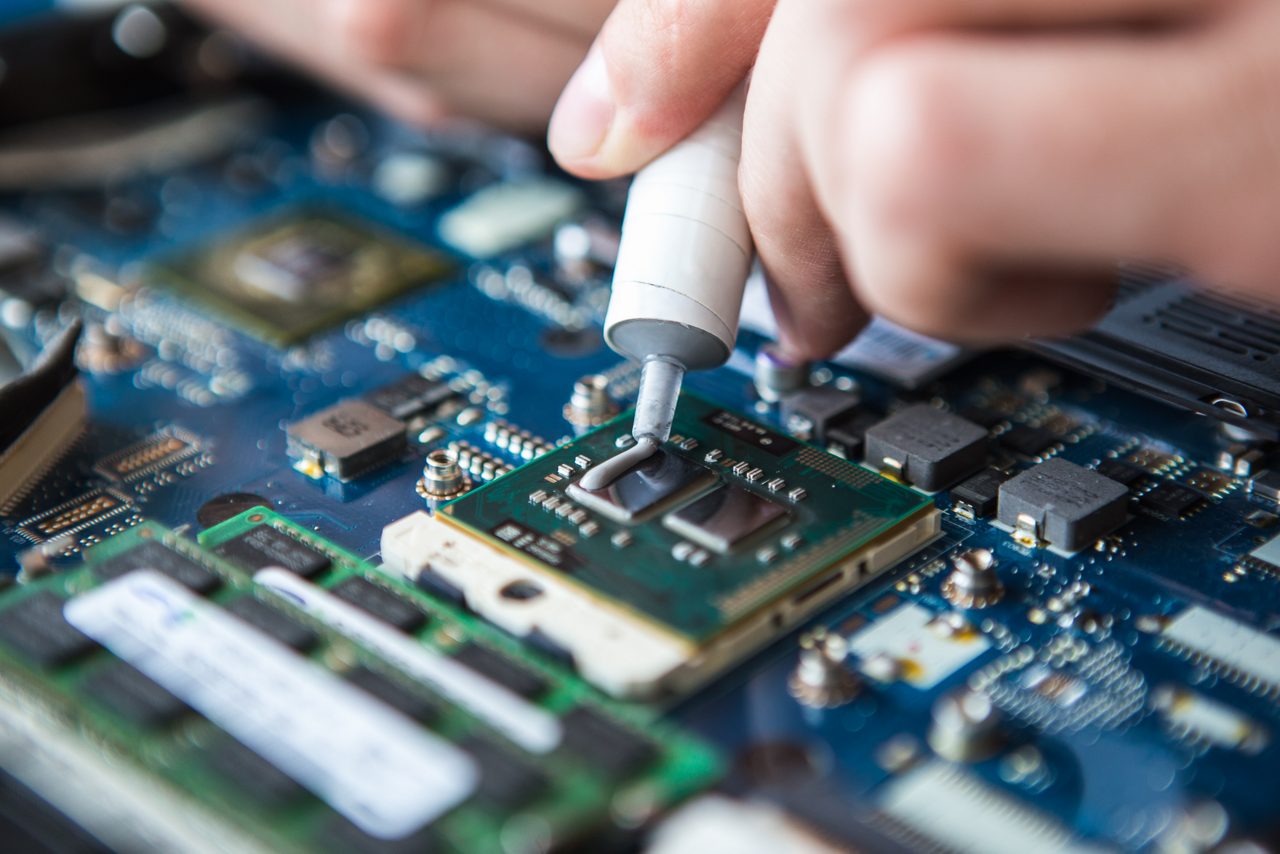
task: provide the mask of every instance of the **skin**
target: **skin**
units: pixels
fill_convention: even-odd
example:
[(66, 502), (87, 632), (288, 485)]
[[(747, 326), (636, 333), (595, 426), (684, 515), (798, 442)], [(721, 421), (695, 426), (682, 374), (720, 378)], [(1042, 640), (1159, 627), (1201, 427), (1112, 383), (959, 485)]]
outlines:
[[(538, 130), (566, 79), (550, 122), (548, 143), (563, 167), (589, 179), (634, 172), (698, 126), (743, 77), (750, 76), (740, 183), (757, 250), (768, 275), (785, 350), (797, 358), (818, 358), (838, 349), (874, 311), (927, 334), (978, 344), (1073, 332), (1092, 324), (1114, 298), (1111, 271), (1118, 258), (1179, 262), (1215, 286), (1249, 298), (1280, 299), (1280, 242), (1273, 233), (1280, 209), (1280, 7), (1272, 0), (620, 0), (498, 0), (192, 0), (294, 60), (414, 122), (462, 111), (519, 130)], [(297, 20), (319, 19), (318, 32), (298, 33)]]

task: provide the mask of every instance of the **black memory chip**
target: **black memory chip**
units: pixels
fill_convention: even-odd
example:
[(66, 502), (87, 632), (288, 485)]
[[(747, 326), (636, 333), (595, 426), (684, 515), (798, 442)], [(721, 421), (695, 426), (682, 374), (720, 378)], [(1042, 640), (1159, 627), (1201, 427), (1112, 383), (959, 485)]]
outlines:
[(38, 665), (49, 667), (61, 665), (92, 651), (98, 646), (93, 640), (68, 623), (63, 615), (63, 599), (49, 591), (41, 591), (19, 601), (0, 612), (0, 640)]
[(422, 416), (432, 414), (447, 402), (462, 397), (443, 381), (427, 379), (418, 374), (409, 374), (400, 380), (379, 388), (367, 394), (365, 400), (389, 415), (402, 421), (407, 421)]
[(426, 614), (413, 604), (400, 596), (361, 577), (350, 577), (331, 588), (329, 592), (348, 603), (405, 632), (413, 632), (425, 625), (427, 618)]
[(248, 800), (272, 807), (280, 807), (306, 796), (306, 790), (290, 777), (267, 760), (234, 738), (227, 736), (210, 747), (205, 754), (205, 764), (230, 783)]
[(95, 564), (94, 572), (105, 581), (113, 579), (138, 569), (150, 569), (162, 573), (196, 593), (206, 595), (219, 588), (223, 582), (215, 573), (159, 542), (152, 540), (100, 563)]
[(484, 647), (473, 644), (468, 644), (460, 649), (454, 656), (455, 660), (524, 698), (531, 699), (545, 692), (549, 684), (544, 678), (516, 664), (509, 659)]
[(1147, 473), (1143, 469), (1116, 459), (1103, 459), (1096, 467), (1096, 471), (1105, 476), (1128, 487), (1145, 477)]
[(232, 601), (226, 606), (226, 610), (278, 642), (299, 652), (305, 652), (314, 648), (319, 640), (318, 635), (308, 627), (280, 610), (250, 595), (244, 595)]
[(404, 686), (398, 682), (364, 666), (358, 666), (346, 674), (346, 680), (383, 703), (411, 719), (423, 723), (427, 723), (439, 717), (441, 709), (437, 703), (419, 693)]
[(331, 820), (323, 824), (315, 839), (315, 849), (337, 854), (436, 854), (443, 851), (455, 851), (454, 846), (443, 843), (439, 834), (429, 826), (397, 839), (385, 839), (372, 836), (341, 816), (334, 816)]
[(564, 733), (563, 749), (612, 776), (619, 777), (639, 770), (657, 756), (653, 743), (585, 707), (577, 707), (562, 718)]
[(459, 743), (459, 747), (470, 755), (479, 766), (480, 774), (477, 797), (494, 806), (504, 809), (516, 809), (525, 805), (548, 787), (549, 783), (547, 776), (531, 764), (487, 740), (473, 736)]
[(140, 727), (155, 728), (170, 724), (190, 711), (188, 706), (176, 696), (141, 672), (123, 661), (115, 661), (97, 670), (84, 680), (83, 689), (90, 696), (117, 715)]
[(995, 468), (988, 468), (962, 482), (951, 490), (952, 505), (958, 510), (969, 513), (975, 518), (983, 518), (991, 516), (997, 509), (999, 488), (1010, 476)]
[(1024, 425), (1015, 425), (999, 436), (998, 441), (1001, 446), (1018, 454), (1025, 457), (1035, 457), (1039, 456), (1058, 441), (1054, 433), (1043, 428)]
[(268, 525), (260, 525), (221, 544), (214, 550), (216, 554), (251, 571), (272, 567), (280, 567), (306, 578), (313, 578), (332, 564), (327, 556), (286, 534)]
[(1164, 481), (1139, 499), (1140, 506), (1160, 516), (1171, 519), (1178, 518), (1202, 504), (1205, 497), (1189, 487), (1170, 481)]

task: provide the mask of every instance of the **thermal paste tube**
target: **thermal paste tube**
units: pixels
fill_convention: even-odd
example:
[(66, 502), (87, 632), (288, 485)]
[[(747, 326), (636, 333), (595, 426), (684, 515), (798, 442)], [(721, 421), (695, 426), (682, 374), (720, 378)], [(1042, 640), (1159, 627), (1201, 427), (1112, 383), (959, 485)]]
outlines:
[(618, 353), (640, 361), (659, 357), (694, 371), (723, 365), (733, 350), (745, 284), (752, 260), (752, 243), (738, 188), (744, 94), (741, 86), (703, 126), (637, 173), (630, 190), (605, 326), (606, 341)]

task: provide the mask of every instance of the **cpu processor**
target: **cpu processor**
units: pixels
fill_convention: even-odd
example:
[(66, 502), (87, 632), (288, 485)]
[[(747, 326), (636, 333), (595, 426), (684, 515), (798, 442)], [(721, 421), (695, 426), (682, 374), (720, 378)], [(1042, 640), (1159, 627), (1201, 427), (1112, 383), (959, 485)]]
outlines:
[(937, 536), (940, 516), (931, 499), (864, 467), (799, 442), (689, 394), (681, 399), (671, 441), (602, 490), (587, 490), (579, 483), (584, 473), (617, 453), (617, 440), (630, 434), (630, 412), (447, 504), (432, 516), (417, 512), (383, 529), (383, 564), (418, 583), (456, 588), (471, 608), (512, 633), (563, 653), (586, 679), (618, 697), (652, 699), (683, 694), (760, 648), (824, 605), (866, 583)]
[(226, 238), (157, 266), (153, 278), (160, 285), (170, 287), (214, 309), (244, 331), (275, 345), (289, 345), (365, 311), (418, 285), (441, 279), (452, 267), (441, 254), (377, 227), (347, 216), (320, 210), (306, 210), (277, 215)]

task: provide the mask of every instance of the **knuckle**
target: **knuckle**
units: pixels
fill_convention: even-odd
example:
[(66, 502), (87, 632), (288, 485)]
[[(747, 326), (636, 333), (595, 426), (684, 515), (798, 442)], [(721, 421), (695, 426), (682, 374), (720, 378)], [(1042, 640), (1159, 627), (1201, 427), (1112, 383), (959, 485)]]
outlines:
[(855, 74), (852, 90), (852, 104), (846, 115), (844, 151), (851, 153), (844, 196), (872, 206), (874, 215), (898, 229), (927, 232), (937, 228), (941, 217), (961, 190), (961, 183), (971, 166), (975, 143), (959, 106), (954, 77), (944, 54), (924, 43), (881, 49), (868, 58)]
[(363, 0), (363, 2), (339, 6), (334, 24), (335, 38), (341, 51), (376, 65), (392, 66), (400, 64), (407, 55), (406, 35), (411, 29), (416, 9), (414, 0)]

